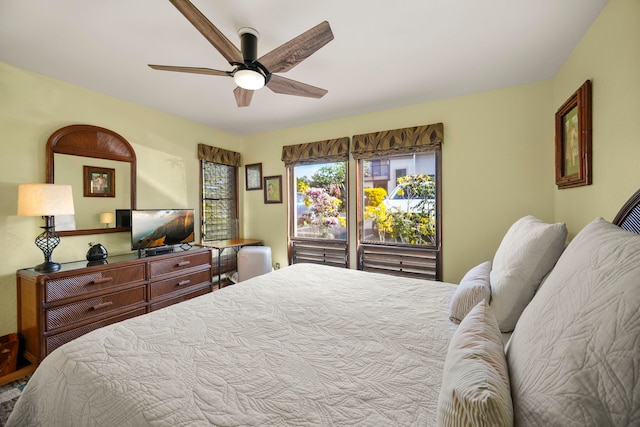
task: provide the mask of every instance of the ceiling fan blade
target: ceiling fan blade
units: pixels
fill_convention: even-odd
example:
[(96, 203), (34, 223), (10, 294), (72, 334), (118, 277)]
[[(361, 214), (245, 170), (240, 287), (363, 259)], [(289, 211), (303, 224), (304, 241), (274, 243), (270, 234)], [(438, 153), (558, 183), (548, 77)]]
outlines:
[(236, 99), (237, 105), (239, 107), (248, 107), (251, 103), (252, 98), (254, 91), (241, 88), (242, 87), (236, 87), (233, 92)]
[(329, 91), (280, 76), (272, 74), (270, 79), (266, 86), (274, 92), (276, 93), (315, 98), (321, 98)]
[(218, 70), (206, 68), (196, 67), (172, 66), (150, 64), (147, 65), (153, 69), (158, 70), (180, 72), (199, 74), (213, 75), (218, 76), (231, 76), (234, 74), (231, 72)]
[(239, 49), (188, 0), (169, 0), (192, 24), (220, 53), (228, 62), (243, 62), (243, 58)]
[(324, 21), (277, 48), (262, 56), (258, 61), (268, 69), (272, 73), (288, 71), (318, 50), (332, 40), (334, 37), (328, 22)]

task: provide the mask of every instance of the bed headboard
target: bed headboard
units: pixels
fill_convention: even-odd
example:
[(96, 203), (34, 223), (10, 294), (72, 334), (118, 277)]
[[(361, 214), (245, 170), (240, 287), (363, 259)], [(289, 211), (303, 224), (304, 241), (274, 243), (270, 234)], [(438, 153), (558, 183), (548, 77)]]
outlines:
[(629, 231), (640, 234), (640, 190), (637, 190), (623, 206), (613, 220), (613, 224), (617, 225)]

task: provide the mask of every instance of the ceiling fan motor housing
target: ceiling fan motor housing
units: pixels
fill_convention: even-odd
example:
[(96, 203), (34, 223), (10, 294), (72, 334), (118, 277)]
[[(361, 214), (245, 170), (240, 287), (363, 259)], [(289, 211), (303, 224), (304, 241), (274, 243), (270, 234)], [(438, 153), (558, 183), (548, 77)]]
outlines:
[(245, 64), (256, 61), (258, 57), (257, 50), (257, 45), (259, 34), (255, 29), (246, 27), (242, 27), (238, 32), (241, 40), (241, 50)]

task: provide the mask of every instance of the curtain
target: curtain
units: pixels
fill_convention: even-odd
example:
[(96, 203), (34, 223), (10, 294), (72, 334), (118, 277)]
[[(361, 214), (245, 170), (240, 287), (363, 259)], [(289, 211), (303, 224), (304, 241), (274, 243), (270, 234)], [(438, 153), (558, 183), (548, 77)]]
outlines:
[(437, 123), (428, 125), (383, 131), (353, 136), (351, 152), (355, 159), (380, 157), (399, 154), (440, 150), (443, 142), (443, 123)]
[(287, 167), (298, 165), (328, 162), (348, 161), (349, 155), (349, 137), (342, 137), (342, 138), (285, 146), (283, 147), (281, 159)]
[(230, 166), (241, 167), (241, 154), (236, 152), (215, 147), (203, 144), (198, 144), (198, 159), (214, 163)]

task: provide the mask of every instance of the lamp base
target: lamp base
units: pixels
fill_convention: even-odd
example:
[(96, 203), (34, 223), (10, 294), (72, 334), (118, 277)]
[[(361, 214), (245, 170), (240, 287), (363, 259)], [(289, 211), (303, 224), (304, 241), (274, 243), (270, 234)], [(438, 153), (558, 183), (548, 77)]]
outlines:
[(50, 261), (45, 261), (45, 262), (34, 267), (34, 270), (40, 272), (47, 273), (59, 271), (61, 267), (61, 264), (59, 263), (54, 262)]
[(33, 268), (37, 271), (46, 273), (53, 272), (60, 270), (61, 264), (51, 261), (51, 257), (53, 250), (57, 247), (60, 242), (60, 238), (55, 232), (52, 223), (52, 216), (43, 216), (47, 224), (43, 228), (43, 233), (36, 237), (35, 242), (36, 246), (41, 249), (44, 255), (44, 262)]

